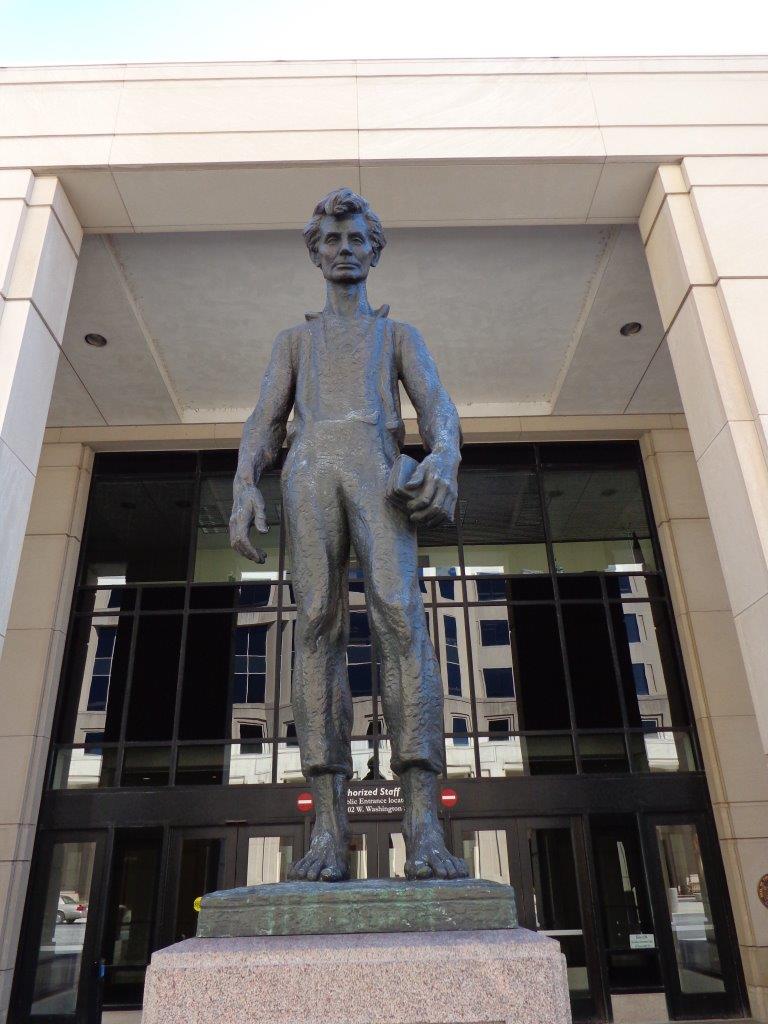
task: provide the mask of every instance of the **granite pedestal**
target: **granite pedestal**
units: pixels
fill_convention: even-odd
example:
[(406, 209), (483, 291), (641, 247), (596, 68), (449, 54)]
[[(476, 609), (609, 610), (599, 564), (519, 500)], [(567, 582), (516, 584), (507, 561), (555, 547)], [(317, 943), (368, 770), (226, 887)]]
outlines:
[(454, 1024), (571, 1024), (565, 961), (557, 941), (516, 926), (514, 891), (507, 885), (470, 879), (450, 882), (414, 882), (379, 880), (338, 884), (300, 883), (261, 886), (210, 894), (203, 899), (197, 937), (154, 953), (145, 981), (143, 1024)]
[(482, 1024), (570, 1024), (570, 1011), (564, 958), (556, 941), (523, 928), (505, 930), (202, 939), (190, 939), (154, 953), (147, 973), (142, 1024)]

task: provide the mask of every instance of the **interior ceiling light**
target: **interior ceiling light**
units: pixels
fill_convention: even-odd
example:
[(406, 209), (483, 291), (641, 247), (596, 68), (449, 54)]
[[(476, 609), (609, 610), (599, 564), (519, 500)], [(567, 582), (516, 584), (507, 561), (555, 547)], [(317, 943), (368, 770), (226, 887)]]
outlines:
[(642, 324), (638, 322), (626, 322), (620, 329), (620, 334), (625, 337), (637, 334), (642, 330)]
[(84, 337), (85, 342), (90, 346), (99, 348), (107, 346), (107, 340), (103, 335), (96, 333), (87, 333)]

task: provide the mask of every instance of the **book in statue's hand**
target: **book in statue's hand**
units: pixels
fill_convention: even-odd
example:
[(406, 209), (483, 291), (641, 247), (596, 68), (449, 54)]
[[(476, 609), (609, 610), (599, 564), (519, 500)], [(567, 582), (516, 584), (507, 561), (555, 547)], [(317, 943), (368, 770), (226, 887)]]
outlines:
[(405, 454), (400, 454), (395, 461), (391, 469), (387, 484), (386, 497), (391, 503), (400, 509), (407, 512), (407, 503), (415, 496), (413, 492), (409, 492), (406, 487), (418, 467), (419, 463), (411, 457)]

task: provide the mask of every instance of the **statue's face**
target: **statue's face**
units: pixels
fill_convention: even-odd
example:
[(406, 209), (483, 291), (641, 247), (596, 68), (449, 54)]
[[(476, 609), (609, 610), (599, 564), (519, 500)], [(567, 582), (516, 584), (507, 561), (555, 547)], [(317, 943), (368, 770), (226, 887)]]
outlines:
[(322, 219), (320, 226), (320, 235), (317, 250), (310, 254), (313, 263), (321, 269), (326, 280), (334, 282), (350, 284), (366, 280), (371, 267), (377, 264), (379, 256), (372, 244), (367, 224), (363, 215), (355, 214), (342, 218), (327, 216)]

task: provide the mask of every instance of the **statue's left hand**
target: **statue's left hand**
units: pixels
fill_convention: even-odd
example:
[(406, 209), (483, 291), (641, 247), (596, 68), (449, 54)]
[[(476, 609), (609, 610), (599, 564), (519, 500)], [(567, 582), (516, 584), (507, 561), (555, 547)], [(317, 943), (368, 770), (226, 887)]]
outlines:
[(410, 520), (415, 523), (429, 527), (441, 525), (446, 522), (452, 522), (457, 498), (457, 485), (458, 459), (453, 456), (440, 453), (431, 453), (420, 464), (404, 488), (412, 496), (407, 503), (407, 509)]

